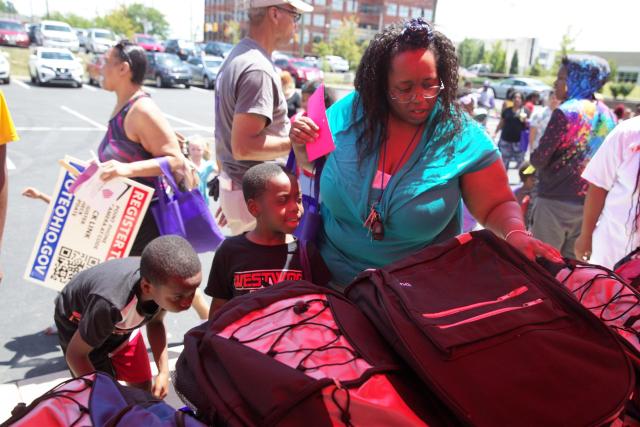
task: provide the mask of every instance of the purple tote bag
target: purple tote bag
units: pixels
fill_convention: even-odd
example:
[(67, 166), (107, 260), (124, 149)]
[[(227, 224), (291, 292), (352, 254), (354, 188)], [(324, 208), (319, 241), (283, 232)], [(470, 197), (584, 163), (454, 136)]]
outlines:
[(158, 200), (156, 204), (151, 206), (151, 210), (161, 235), (175, 234), (184, 237), (194, 248), (199, 253), (207, 252), (216, 250), (224, 238), (201, 194), (197, 188), (190, 191), (181, 191), (174, 179), (166, 157), (156, 158), (161, 168), (165, 179), (173, 191), (171, 195), (167, 194), (162, 178), (158, 178), (156, 185)]

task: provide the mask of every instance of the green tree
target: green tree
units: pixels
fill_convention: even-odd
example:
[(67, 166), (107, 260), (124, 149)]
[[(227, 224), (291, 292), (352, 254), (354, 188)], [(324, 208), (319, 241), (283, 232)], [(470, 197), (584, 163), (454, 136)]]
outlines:
[(145, 32), (145, 29), (151, 34), (157, 35), (166, 38), (169, 33), (169, 24), (164, 15), (158, 10), (154, 8), (145, 6), (139, 3), (135, 3), (125, 8), (127, 14), (134, 26), (134, 32), (140, 33)]
[(323, 41), (318, 42), (320, 43), (314, 43), (312, 49), (313, 53), (319, 57), (323, 57), (327, 55), (331, 55), (333, 54), (333, 50), (332, 45)]
[(63, 14), (57, 11), (53, 11), (50, 15), (49, 19), (59, 21), (65, 22), (72, 27), (77, 28), (90, 28), (94, 26), (94, 21), (72, 13)]
[(358, 43), (356, 31), (357, 31), (357, 21), (352, 18), (343, 20), (343, 21), (340, 27), (337, 31), (337, 35), (331, 42), (331, 47), (334, 55), (340, 56), (344, 58), (349, 62), (351, 69), (355, 69), (359, 63), (366, 47), (366, 45), (362, 43)]
[(0, 12), (5, 13), (13, 14), (17, 14), (18, 13), (14, 6), (12, 1), (6, 0), (0, 0)]
[(610, 75), (608, 80), (612, 82), (616, 82), (618, 79), (618, 69), (617, 64), (615, 61), (611, 60), (609, 61), (610, 71)]
[(485, 46), (484, 42), (480, 42), (480, 45), (473, 63), (482, 63), (485, 55)]
[(482, 62), (484, 54), (484, 43), (476, 39), (464, 39), (458, 46), (457, 52), (458, 54), (459, 64), (464, 67), (468, 67), (471, 65)]
[(555, 76), (560, 68), (563, 58), (567, 55), (575, 51), (574, 47), (575, 39), (571, 34), (571, 28), (569, 27), (566, 32), (562, 37), (559, 50), (556, 54), (553, 67), (552, 68), (552, 72)]
[(487, 61), (492, 67), (492, 72), (497, 73), (506, 73), (506, 52), (502, 45), (502, 41), (496, 41), (493, 45), (490, 51), (488, 61)]
[(543, 71), (541, 66), (538, 60), (536, 60), (536, 61), (531, 67), (528, 71), (527, 74), (534, 77), (541, 76), (543, 75)]
[(510, 64), (509, 73), (510, 74), (518, 74), (519, 70), (519, 68), (518, 51), (516, 50), (512, 56)]
[(223, 33), (225, 41), (235, 45), (240, 41), (240, 37), (241, 31), (239, 22), (231, 20), (224, 23)]
[(98, 27), (111, 29), (114, 33), (123, 35), (129, 38), (133, 37), (133, 34), (137, 31), (135, 24), (130, 17), (125, 6), (121, 6), (106, 14), (107, 15), (97, 17), (94, 24)]

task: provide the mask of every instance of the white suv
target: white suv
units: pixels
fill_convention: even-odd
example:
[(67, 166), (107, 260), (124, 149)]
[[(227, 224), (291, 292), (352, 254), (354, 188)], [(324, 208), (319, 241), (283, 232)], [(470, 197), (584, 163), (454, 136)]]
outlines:
[(94, 29), (89, 29), (87, 38), (86, 47), (87, 52), (99, 53), (103, 53), (105, 52), (116, 43), (115, 36), (110, 30), (106, 29)]
[(56, 21), (42, 21), (36, 29), (36, 43), (41, 46), (46, 47), (66, 48), (75, 51), (79, 51), (79, 41), (77, 35), (67, 23)]

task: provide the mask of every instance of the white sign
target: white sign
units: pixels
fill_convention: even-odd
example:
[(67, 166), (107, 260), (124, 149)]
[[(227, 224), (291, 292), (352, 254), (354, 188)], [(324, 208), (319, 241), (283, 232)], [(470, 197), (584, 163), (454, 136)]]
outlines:
[[(130, 179), (122, 178), (114, 178), (114, 188), (121, 189), (115, 194), (109, 194), (110, 204), (104, 209), (98, 209), (79, 199), (69, 191), (77, 178), (67, 170), (62, 167), (58, 180), (25, 273), (25, 278), (35, 283), (60, 291), (74, 275), (83, 270), (108, 260), (128, 256), (130, 250), (153, 195), (153, 189)], [(67, 156), (64, 160), (80, 171), (84, 170), (86, 163)]]

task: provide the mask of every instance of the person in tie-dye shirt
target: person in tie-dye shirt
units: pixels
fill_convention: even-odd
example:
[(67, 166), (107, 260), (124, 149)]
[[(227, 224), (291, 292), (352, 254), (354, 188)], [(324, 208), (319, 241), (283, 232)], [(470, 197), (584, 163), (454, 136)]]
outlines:
[(596, 100), (594, 94), (603, 86), (610, 74), (609, 64), (601, 58), (589, 55), (569, 55), (564, 58), (555, 83), (555, 93), (558, 98), (564, 101), (553, 113), (538, 147), (531, 155), (531, 163), (538, 171), (538, 197), (532, 211), (532, 231), (535, 237), (559, 249), (564, 257), (573, 258), (575, 241), (580, 234), (583, 206), (588, 184), (581, 176), (587, 164), (615, 125), (615, 118), (612, 112), (603, 102)]

